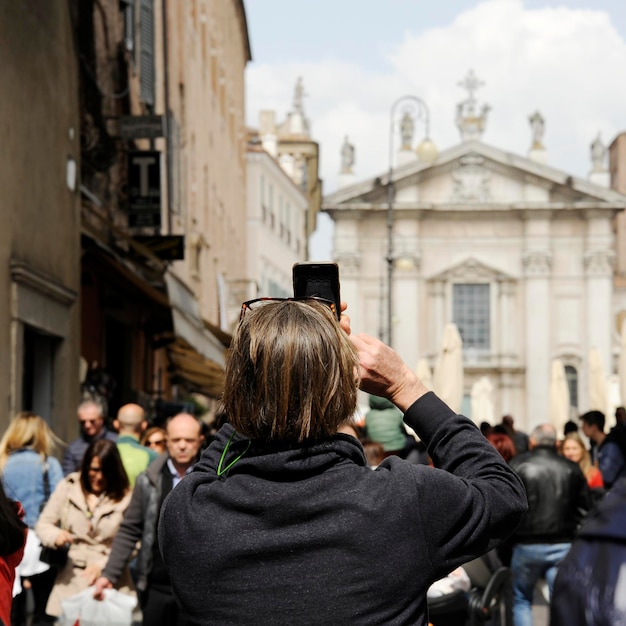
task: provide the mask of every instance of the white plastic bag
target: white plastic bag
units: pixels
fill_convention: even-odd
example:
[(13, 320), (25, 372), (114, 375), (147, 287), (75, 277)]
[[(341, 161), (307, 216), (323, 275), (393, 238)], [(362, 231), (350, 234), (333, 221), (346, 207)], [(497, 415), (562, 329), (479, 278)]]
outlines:
[(24, 577), (33, 576), (45, 572), (51, 567), (39, 559), (42, 547), (40, 540), (33, 530), (29, 529), (27, 533), (26, 541), (23, 559), (17, 567), (15, 572)]
[(132, 613), (136, 603), (135, 598), (113, 589), (104, 589), (104, 600), (100, 601), (93, 598), (95, 587), (94, 585), (77, 594), (61, 601), (63, 613), (58, 622), (59, 626), (132, 626)]

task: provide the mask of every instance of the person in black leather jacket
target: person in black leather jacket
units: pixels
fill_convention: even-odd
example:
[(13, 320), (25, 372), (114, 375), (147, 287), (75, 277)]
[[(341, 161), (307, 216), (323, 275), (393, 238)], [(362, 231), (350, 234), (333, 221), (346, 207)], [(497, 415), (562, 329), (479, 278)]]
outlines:
[(518, 474), (526, 487), (529, 508), (512, 538), (513, 548), (511, 566), (513, 577), (513, 610), (515, 626), (532, 626), (532, 603), (534, 588), (539, 578), (545, 577), (551, 593), (558, 565), (567, 554), (584, 517), (591, 506), (591, 499), (586, 479), (578, 465), (557, 454), (556, 447), (556, 431), (551, 424), (543, 424), (535, 428), (530, 436), (530, 451), (512, 458), (510, 465)]

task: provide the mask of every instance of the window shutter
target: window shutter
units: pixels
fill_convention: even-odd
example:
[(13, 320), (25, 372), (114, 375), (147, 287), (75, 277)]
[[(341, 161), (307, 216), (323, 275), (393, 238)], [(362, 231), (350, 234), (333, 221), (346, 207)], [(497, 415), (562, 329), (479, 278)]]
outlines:
[(153, 0), (140, 0), (139, 31), (140, 29), (140, 57), (139, 61), (140, 83), (140, 97), (143, 102), (149, 105), (153, 106), (155, 102), (155, 88), (154, 45), (154, 11)]

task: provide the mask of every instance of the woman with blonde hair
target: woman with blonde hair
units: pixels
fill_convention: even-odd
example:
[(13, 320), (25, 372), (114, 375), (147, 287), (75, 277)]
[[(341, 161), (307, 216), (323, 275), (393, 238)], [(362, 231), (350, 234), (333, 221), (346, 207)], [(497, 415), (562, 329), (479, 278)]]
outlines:
[[(68, 548), (67, 562), (58, 572), (55, 583), (47, 605), (47, 613), (58, 617), (62, 612), (62, 601), (92, 585), (101, 574), (111, 551), (111, 545), (120, 525), (131, 498), (132, 491), (116, 445), (113, 441), (102, 438), (92, 442), (85, 452), (80, 471), (70, 473), (58, 485), (41, 514), (35, 529), (45, 547), (52, 548)], [(119, 586), (125, 593), (134, 593), (128, 569)]]
[[(57, 459), (51, 456), (60, 440), (41, 417), (32, 412), (22, 411), (13, 418), (0, 441), (0, 473), (3, 485), (8, 497), (21, 503), (25, 512), (24, 521), (29, 529), (33, 530), (40, 512), (49, 496), (63, 477), (61, 466)], [(40, 544), (34, 531), (28, 533), (24, 558), (17, 569), (23, 588), (25, 582), (32, 590), (34, 602), (33, 624), (49, 623), (45, 609), (57, 572), (39, 560)], [(14, 600), (12, 624), (24, 624), (26, 619), (26, 594), (23, 590)]]
[(600, 489), (604, 487), (602, 474), (598, 468), (592, 464), (589, 452), (580, 436), (577, 432), (568, 432), (564, 438), (562, 446), (562, 453), (564, 457), (578, 464), (587, 479), (589, 488), (594, 489)]

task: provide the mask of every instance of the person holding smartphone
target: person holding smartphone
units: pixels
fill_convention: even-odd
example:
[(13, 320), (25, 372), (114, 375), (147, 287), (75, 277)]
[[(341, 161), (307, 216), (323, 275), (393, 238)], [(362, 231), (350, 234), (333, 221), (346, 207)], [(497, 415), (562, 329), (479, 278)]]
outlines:
[[(397, 353), (377, 339), (364, 334), (350, 335), (350, 321), (344, 313), (338, 323), (332, 302), (315, 298), (263, 299), (244, 304), (226, 364), (223, 406), (228, 419), (191, 473), (169, 494), (161, 509), (158, 538), (182, 617), (191, 624), (407, 624), (427, 626), (427, 587), (462, 564), (496, 547), (514, 531), (528, 505), (522, 483), (470, 420), (456, 414), (424, 386)], [(391, 456), (371, 471), (359, 440), (337, 430), (355, 411), (358, 388), (390, 400), (404, 412), (404, 418), (425, 443), (436, 468), (413, 464)]]

